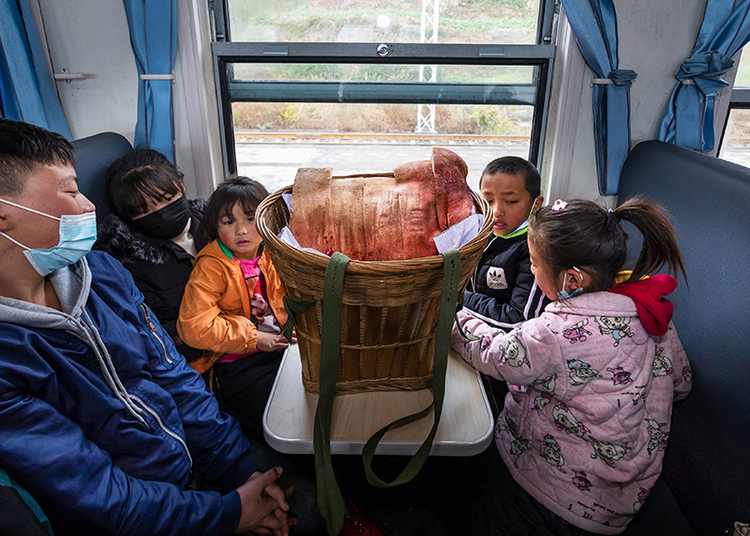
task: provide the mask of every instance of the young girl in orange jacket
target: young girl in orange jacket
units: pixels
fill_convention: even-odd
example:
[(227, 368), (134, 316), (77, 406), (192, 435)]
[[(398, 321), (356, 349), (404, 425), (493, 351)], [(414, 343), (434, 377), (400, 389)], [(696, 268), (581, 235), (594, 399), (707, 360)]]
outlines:
[(190, 364), (202, 374), (214, 367), (214, 389), (222, 409), (239, 420), (247, 437), (263, 443), (262, 415), (279, 366), (283, 351), (289, 344), (281, 334), (287, 318), (283, 305), (283, 288), (255, 225), (255, 211), (268, 192), (260, 183), (246, 177), (235, 177), (219, 185), (209, 199), (205, 210), (200, 232), (207, 245), (199, 252), (182, 300), (177, 327), (182, 339), (190, 346), (204, 350), (204, 357)]

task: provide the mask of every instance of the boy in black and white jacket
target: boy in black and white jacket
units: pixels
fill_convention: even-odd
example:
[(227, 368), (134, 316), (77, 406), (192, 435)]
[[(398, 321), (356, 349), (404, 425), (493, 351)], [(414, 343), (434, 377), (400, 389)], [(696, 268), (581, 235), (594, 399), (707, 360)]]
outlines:
[(527, 231), (529, 218), (544, 202), (540, 195), (541, 179), (535, 167), (525, 159), (512, 156), (506, 156), (491, 161), (486, 167), (480, 180), (480, 192), (493, 209), (495, 235), (486, 248), (479, 265), (464, 296), (464, 305), (490, 324), (505, 327), (537, 317), (549, 302), (537, 285), (531, 267), (527, 242)]

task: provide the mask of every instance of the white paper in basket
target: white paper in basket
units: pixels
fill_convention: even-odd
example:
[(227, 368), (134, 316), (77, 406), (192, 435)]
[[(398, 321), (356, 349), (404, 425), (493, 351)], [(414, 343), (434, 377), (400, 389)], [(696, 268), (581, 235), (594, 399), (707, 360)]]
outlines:
[(308, 252), (320, 255), (327, 258), (329, 257), (320, 252), (312, 248), (302, 248), (297, 241), (287, 226), (285, 226), (277, 235), (280, 240), (297, 249)]
[[(458, 249), (476, 237), (483, 223), (483, 216), (480, 212), (468, 217), (447, 229), (433, 238), (439, 253), (442, 253), (451, 249)], [(278, 234), (279, 239), (297, 249), (325, 256), (323, 253), (311, 248), (302, 248), (286, 225)], [(292, 193), (284, 192), (282, 198), (290, 211), (292, 197)]]
[(447, 229), (433, 238), (439, 253), (443, 253), (452, 249), (458, 249), (476, 237), (482, 227), (483, 221), (483, 214), (478, 213), (468, 217)]

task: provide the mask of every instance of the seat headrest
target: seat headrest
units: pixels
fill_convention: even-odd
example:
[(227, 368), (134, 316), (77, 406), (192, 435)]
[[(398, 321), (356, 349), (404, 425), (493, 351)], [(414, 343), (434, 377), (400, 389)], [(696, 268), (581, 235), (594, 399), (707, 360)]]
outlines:
[(105, 178), (106, 171), (113, 162), (133, 150), (129, 141), (123, 135), (113, 132), (106, 132), (73, 141), (72, 144), (75, 150), (76, 168), (79, 190), (95, 204), (97, 215), (97, 222), (101, 223), (112, 211), (108, 196)]

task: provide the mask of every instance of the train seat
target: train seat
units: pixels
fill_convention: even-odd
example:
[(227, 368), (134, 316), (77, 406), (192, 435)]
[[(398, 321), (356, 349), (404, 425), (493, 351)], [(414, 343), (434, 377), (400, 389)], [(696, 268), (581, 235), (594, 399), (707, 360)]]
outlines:
[[(661, 203), (671, 212), (685, 263), (688, 285), (683, 282), (669, 298), (674, 304), (674, 322), (693, 369), (693, 388), (687, 399), (675, 404), (669, 442), (664, 461), (663, 481), (693, 530), (700, 535), (722, 535), (737, 521), (750, 522), (750, 460), (746, 450), (750, 442), (750, 337), (750, 256), (750, 169), (706, 155), (659, 141), (646, 141), (633, 148), (624, 165), (620, 182), (619, 202), (636, 195)], [(639, 236), (637, 231), (626, 229), (633, 236)]]
[(76, 164), (76, 173), (78, 177), (79, 190), (95, 204), (96, 208), (97, 222), (101, 224), (112, 211), (107, 192), (105, 177), (106, 170), (115, 160), (133, 150), (129, 141), (119, 133), (111, 132), (105, 132), (72, 141), (75, 150)]

